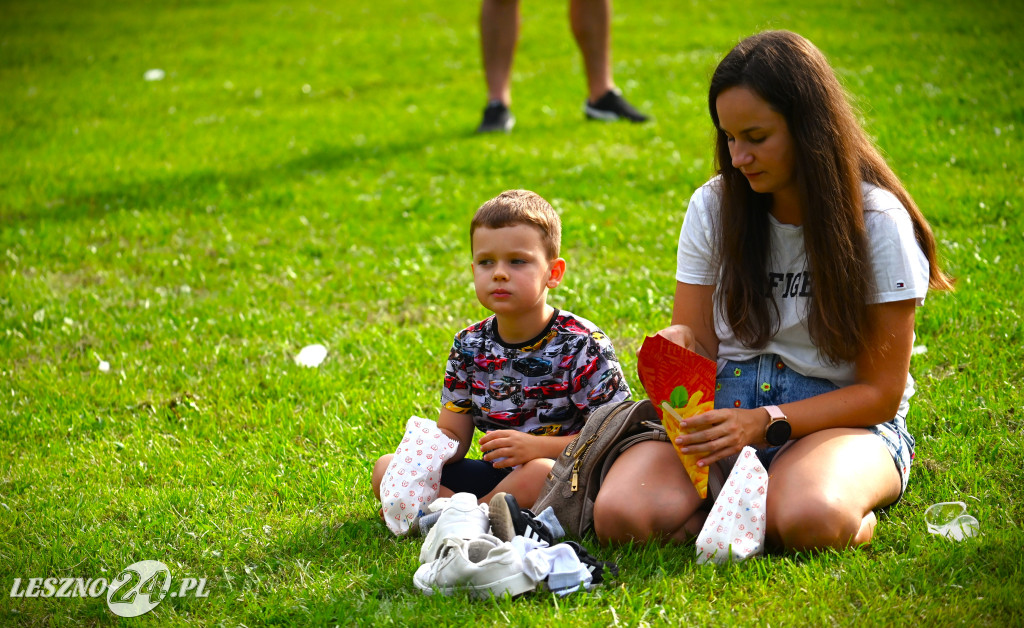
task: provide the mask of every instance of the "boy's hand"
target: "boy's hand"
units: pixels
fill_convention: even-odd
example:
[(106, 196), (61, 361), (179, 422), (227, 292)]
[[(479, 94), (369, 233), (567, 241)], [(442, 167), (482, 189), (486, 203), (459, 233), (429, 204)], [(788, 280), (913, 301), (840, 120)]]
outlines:
[(485, 434), (478, 440), (485, 461), (501, 460), (493, 464), (494, 468), (504, 468), (516, 466), (538, 457), (536, 442), (540, 437), (530, 434), (513, 430), (495, 430)]
[(482, 451), (484, 460), (493, 462), (495, 468), (507, 468), (516, 466), (538, 458), (556, 458), (575, 436), (540, 436), (512, 430), (496, 430), (487, 433), (479, 439), (479, 444)]

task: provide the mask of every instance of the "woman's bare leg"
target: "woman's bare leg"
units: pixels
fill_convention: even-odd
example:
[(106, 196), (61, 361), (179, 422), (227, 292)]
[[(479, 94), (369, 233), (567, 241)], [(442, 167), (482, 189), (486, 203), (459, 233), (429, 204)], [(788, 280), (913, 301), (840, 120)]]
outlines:
[(603, 483), (595, 501), (594, 514), (594, 530), (601, 542), (615, 542), (644, 541), (654, 539), (671, 542), (686, 542), (698, 534), (706, 517), (706, 511), (701, 510), (704, 502), (697, 493), (672, 445), (666, 442), (649, 441), (637, 444), (624, 452), (613, 464)]
[(771, 546), (792, 550), (803, 550), (857, 546), (871, 541), (877, 520), (872, 510), (893, 503), (897, 498), (901, 488), (900, 478), (889, 452), (879, 437), (863, 429), (827, 429), (801, 438), (780, 454), (771, 464), (767, 500), (767, 542)]

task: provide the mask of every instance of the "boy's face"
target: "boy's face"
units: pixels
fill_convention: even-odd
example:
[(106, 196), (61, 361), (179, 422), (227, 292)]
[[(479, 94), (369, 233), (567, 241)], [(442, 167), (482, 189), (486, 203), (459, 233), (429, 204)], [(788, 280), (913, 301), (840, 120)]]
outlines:
[(564, 273), (565, 263), (563, 259), (548, 260), (542, 244), (542, 235), (539, 229), (531, 225), (522, 224), (494, 229), (483, 227), (477, 228), (472, 237), (473, 259), (472, 264), (476, 294), (481, 304), (489, 310), (500, 315), (518, 315), (545, 307), (547, 290), (558, 286)]

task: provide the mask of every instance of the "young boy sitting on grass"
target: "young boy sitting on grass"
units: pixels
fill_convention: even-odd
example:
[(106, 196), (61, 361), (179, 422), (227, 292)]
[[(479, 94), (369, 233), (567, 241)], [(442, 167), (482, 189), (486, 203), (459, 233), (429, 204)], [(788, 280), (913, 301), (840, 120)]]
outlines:
[[(547, 292), (561, 284), (567, 264), (560, 256), (561, 219), (541, 196), (526, 190), (509, 190), (481, 205), (470, 226), (473, 277), (477, 298), (493, 315), (457, 333), (446, 366), (438, 428), (459, 445), (442, 470), (440, 496), (447, 497), (457, 493), (473, 493), (483, 505), (499, 492), (511, 494), (524, 509), (533, 505), (556, 458), (577, 433), (593, 410), (608, 402), (629, 399), (630, 391), (608, 337), (591, 322), (546, 304)], [(380, 500), (380, 483), (394, 454), (379, 457), (373, 471), (373, 490)], [(475, 428), (485, 433), (478, 439), (483, 460), (465, 459)]]

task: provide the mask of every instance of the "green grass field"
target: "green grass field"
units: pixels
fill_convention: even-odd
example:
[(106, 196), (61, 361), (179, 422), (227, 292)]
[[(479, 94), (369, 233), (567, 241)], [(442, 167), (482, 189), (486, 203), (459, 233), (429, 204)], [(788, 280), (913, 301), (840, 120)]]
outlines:
[[(614, 24), (614, 76), (634, 103), (655, 117), (648, 125), (584, 123), (584, 80), (562, 2), (525, 1), (513, 89), (517, 128), (509, 136), (474, 136), (484, 98), (475, 2), (355, 2), (6, 0), (0, 6), (0, 607), (4, 625), (680, 625), (1023, 625), (1024, 383), (1022, 376), (1024, 63), (1016, 2), (767, 0), (754, 5), (656, 0), (618, 3)], [(919, 387), (908, 423), (919, 441), (910, 487), (903, 501), (881, 517), (874, 544), (860, 551), (757, 558), (732, 567), (697, 566), (690, 547), (587, 547), (621, 566), (621, 578), (589, 595), (489, 601), (424, 596), (411, 584), (420, 544), (392, 536), (378, 520), (368, 481), (373, 459), (394, 449), (409, 415), (436, 418), (443, 367), (454, 331), (484, 315), (471, 290), (467, 222), (478, 204), (507, 188), (529, 187), (549, 199), (562, 214), (568, 275), (551, 301), (599, 323), (612, 338), (635, 392), (635, 352), (644, 337), (669, 322), (677, 231), (691, 191), (713, 174), (706, 83), (717, 61), (738, 39), (764, 28), (788, 28), (808, 36), (828, 55), (860, 107), (865, 123), (936, 229), (942, 258), (959, 283), (953, 294), (933, 294), (919, 312), (913, 372)], [(142, 559), (165, 562), (173, 579), (206, 578), (207, 598), (169, 598), (138, 619), (118, 619), (101, 597), (10, 597), (16, 578), (111, 578)], [(982, 536), (957, 543), (927, 534), (922, 516), (927, 505), (961, 499), (980, 522)], [(292, 356), (311, 342), (328, 346), (328, 358), (317, 370), (295, 366)], [(163, 69), (163, 81), (143, 80), (150, 69)]]

